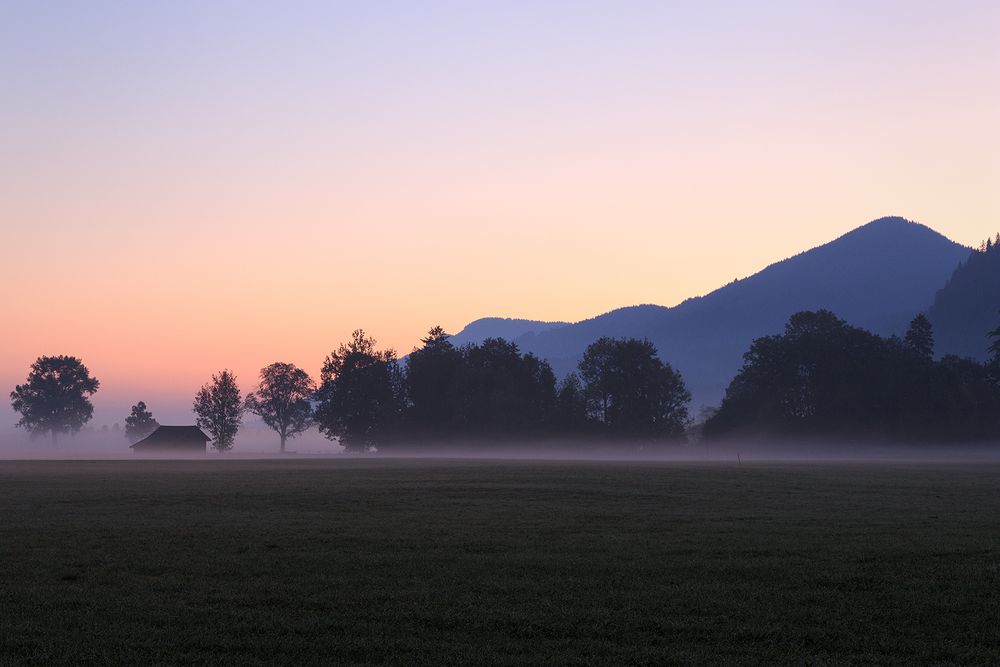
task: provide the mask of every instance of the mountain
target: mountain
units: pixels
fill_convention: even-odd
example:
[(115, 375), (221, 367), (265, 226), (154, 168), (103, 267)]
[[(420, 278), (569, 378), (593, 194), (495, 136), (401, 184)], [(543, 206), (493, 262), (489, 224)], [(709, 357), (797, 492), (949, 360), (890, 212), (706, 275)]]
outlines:
[(985, 361), (989, 344), (988, 333), (1000, 326), (1000, 245), (991, 245), (972, 251), (937, 294), (928, 312), (928, 316), (933, 324), (936, 343), (936, 351), (939, 355), (953, 354)]
[(547, 322), (522, 319), (488, 317), (475, 320), (467, 325), (458, 333), (451, 336), (451, 342), (458, 347), (465, 344), (477, 344), (488, 338), (500, 338), (508, 340), (513, 340), (560, 328), (569, 325), (564, 322)]
[(694, 406), (718, 403), (754, 338), (780, 332), (789, 316), (797, 311), (828, 308), (852, 324), (883, 334), (902, 333), (914, 315), (927, 309), (939, 289), (970, 251), (925, 226), (895, 216), (873, 221), (826, 244), (771, 265), (751, 277), (736, 281), (706, 295), (688, 300), (672, 308), (650, 305), (622, 308), (588, 320), (510, 337), (524, 350), (548, 359), (559, 374), (572, 371), (587, 345), (602, 336), (629, 336), (650, 338), (662, 356), (683, 374), (694, 397)]

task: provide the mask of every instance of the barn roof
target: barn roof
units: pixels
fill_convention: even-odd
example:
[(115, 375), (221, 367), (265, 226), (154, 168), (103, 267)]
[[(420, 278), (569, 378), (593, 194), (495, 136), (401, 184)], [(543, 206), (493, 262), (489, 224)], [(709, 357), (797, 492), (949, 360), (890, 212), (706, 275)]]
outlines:
[(160, 425), (149, 436), (131, 445), (132, 448), (139, 446), (184, 442), (200, 442), (204, 443), (212, 439), (207, 435), (197, 426), (168, 426)]

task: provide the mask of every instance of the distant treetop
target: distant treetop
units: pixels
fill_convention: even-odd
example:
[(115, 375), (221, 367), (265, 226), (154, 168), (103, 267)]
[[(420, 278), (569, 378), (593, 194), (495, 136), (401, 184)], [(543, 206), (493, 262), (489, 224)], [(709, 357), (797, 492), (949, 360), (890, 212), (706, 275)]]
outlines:
[(976, 250), (982, 253), (988, 253), (996, 251), (1000, 248), (1000, 232), (993, 238), (988, 238), (981, 242), (979, 246)]

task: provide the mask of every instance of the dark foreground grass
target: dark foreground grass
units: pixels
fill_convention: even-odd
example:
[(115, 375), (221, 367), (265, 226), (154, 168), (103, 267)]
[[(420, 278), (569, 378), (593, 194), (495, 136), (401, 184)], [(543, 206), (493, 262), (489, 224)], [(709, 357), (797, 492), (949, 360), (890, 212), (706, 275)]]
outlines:
[(802, 464), (725, 466), (693, 464), (348, 460), (284, 461), (3, 462), (0, 468), (0, 658), (7, 663), (159, 663), (630, 664), (998, 664), (1000, 655), (1000, 466)]

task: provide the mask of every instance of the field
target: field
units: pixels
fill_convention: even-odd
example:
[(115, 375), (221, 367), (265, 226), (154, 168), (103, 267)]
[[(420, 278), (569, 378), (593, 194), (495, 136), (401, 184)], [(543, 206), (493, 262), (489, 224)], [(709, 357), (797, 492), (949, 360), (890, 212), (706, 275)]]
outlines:
[(0, 662), (141, 664), (187, 662), (246, 664), (301, 663), (482, 664), (996, 664), (1000, 659), (1000, 466), (908, 464), (709, 464), (290, 459), (273, 461), (206, 460), (202, 461), (0, 462)]

